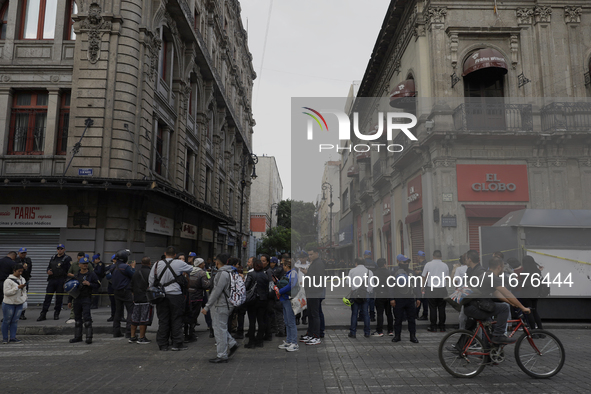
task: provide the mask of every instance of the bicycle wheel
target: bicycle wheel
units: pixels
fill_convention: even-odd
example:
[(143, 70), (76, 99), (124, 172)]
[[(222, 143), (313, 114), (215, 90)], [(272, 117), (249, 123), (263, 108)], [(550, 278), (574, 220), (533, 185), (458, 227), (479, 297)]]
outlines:
[(438, 352), (440, 361), (445, 370), (453, 376), (459, 378), (474, 377), (484, 370), (487, 351), (485, 351), (481, 339), (477, 337), (473, 338), (474, 333), (467, 330), (456, 330), (446, 335), (440, 343)]
[(565, 361), (565, 353), (564, 348), (560, 340), (553, 334), (544, 330), (531, 330), (532, 339), (529, 339), (525, 333), (517, 340), (515, 350), (515, 356), (518, 366), (528, 375), (535, 378), (549, 378), (557, 374), (563, 366)]

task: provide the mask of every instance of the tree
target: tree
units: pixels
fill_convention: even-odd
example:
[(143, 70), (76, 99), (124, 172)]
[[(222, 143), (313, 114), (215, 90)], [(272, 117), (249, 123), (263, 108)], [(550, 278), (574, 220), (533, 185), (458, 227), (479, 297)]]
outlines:
[(315, 204), (308, 202), (292, 200), (288, 199), (280, 202), (277, 209), (278, 220), (277, 218), (278, 226), (282, 226), (286, 228), (290, 228), (297, 232), (299, 236), (297, 241), (292, 238), (292, 243), (294, 246), (302, 246), (309, 242), (316, 241), (317, 233), (314, 219), (315, 209)]
[(276, 226), (276, 227), (268, 229), (263, 237), (260, 245), (257, 249), (257, 254), (266, 253), (264, 254), (274, 255), (278, 252), (290, 252), (292, 249), (292, 241), (297, 244), (299, 242), (300, 236), (297, 231), (281, 226)]

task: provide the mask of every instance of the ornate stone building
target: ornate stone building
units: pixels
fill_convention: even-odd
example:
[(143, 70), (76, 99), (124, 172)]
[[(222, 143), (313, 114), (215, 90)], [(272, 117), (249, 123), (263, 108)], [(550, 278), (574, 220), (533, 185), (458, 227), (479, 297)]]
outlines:
[(392, 140), (379, 142), (401, 144), (405, 149), (400, 153), (342, 151), (341, 199), (349, 197), (341, 216), (350, 218), (340, 226), (342, 233), (352, 224), (355, 233), (350, 241), (357, 257), (366, 249), (376, 250), (375, 257), (386, 257), (392, 265), (398, 252), (416, 258), (417, 250), (424, 250), (428, 256), (436, 249), (442, 250), (445, 259), (452, 259), (468, 249), (479, 249), (479, 227), (491, 225), (511, 211), (526, 208), (565, 209), (591, 209), (591, 165), (590, 154), (591, 104), (586, 98), (591, 94), (589, 72), (591, 53), (591, 4), (587, 1), (554, 2), (550, 1), (481, 1), (400, 0), (392, 1), (384, 20), (355, 101), (350, 111), (367, 114), (361, 121), (367, 134), (373, 131), (377, 112), (411, 112), (417, 115), (418, 125), (412, 130), (419, 141), (412, 141), (401, 133)]
[[(250, 166), (253, 126), (251, 100), (254, 72), (238, 0), (21, 0), (0, 0), (0, 137), (0, 216), (0, 250), (29, 246), (40, 270), (57, 243), (65, 243), (68, 251), (102, 252), (104, 258), (122, 247), (131, 249), (135, 259), (147, 255), (158, 259), (168, 244), (209, 257), (224, 250), (237, 255), (242, 233), (248, 234), (250, 177), (242, 183), (242, 166)], [(20, 209), (43, 212), (46, 220), (14, 215)], [(243, 229), (238, 228), (241, 201), (245, 201)], [(45, 280), (41, 272), (36, 279)]]

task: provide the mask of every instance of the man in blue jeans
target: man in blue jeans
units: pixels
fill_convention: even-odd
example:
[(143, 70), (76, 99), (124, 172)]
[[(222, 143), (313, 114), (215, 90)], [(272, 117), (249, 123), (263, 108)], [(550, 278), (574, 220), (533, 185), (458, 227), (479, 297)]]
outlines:
[(356, 338), (357, 322), (358, 313), (360, 312), (364, 322), (364, 336), (369, 339), (370, 335), (370, 326), (369, 303), (369, 298), (373, 297), (372, 290), (370, 283), (373, 273), (364, 265), (364, 261), (360, 259), (356, 259), (356, 267), (350, 270), (349, 275), (352, 293), (354, 296), (354, 301), (351, 307), (351, 323), (349, 337), (352, 338)]

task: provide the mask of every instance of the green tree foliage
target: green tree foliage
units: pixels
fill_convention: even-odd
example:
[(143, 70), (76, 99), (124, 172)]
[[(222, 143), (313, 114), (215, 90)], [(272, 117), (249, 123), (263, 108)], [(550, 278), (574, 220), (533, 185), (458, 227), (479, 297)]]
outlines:
[(279, 226), (292, 229), (297, 232), (299, 236), (298, 240), (292, 239), (292, 244), (294, 245), (294, 249), (298, 246), (304, 246), (306, 243), (315, 241), (317, 236), (316, 226), (314, 216), (315, 210), (315, 206), (313, 203), (301, 201), (297, 201), (288, 199), (280, 202), (277, 210), (278, 216), (277, 222)]
[(289, 228), (286, 228), (282, 226), (278, 226), (268, 229), (262, 238), (261, 243), (257, 249), (257, 254), (265, 253), (270, 255), (274, 255), (278, 252), (291, 252), (292, 248), (292, 242), (299, 242), (300, 236), (298, 232)]

